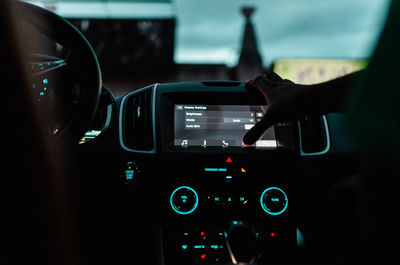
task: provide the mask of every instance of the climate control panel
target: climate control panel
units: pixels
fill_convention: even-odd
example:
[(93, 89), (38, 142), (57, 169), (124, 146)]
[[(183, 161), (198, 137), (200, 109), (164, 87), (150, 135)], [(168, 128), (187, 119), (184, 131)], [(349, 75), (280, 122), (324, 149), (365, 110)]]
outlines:
[[(189, 154), (187, 158), (176, 159), (167, 166), (175, 170), (163, 188), (162, 198), (165, 220), (162, 228), (165, 258), (168, 264), (221, 264), (255, 262), (262, 264), (274, 262), (281, 262), (287, 249), (296, 248), (296, 228), (291, 219), (295, 215), (296, 193), (291, 190), (290, 169), (273, 167), (273, 159), (267, 160), (255, 158), (248, 160), (238, 156), (217, 156), (189, 161)], [(294, 201), (289, 208), (289, 198)], [(179, 166), (175, 165), (176, 161), (179, 161)]]
[[(231, 190), (223, 191), (206, 191), (202, 189), (199, 193), (192, 187), (183, 185), (175, 188), (170, 195), (170, 206), (173, 211), (174, 212), (180, 215), (188, 215), (194, 212), (198, 208), (199, 203), (203, 204), (203, 210), (212, 209), (239, 210), (244, 209), (249, 206), (249, 208), (255, 209), (272, 216), (281, 215), (286, 212), (288, 205), (288, 198), (285, 191), (281, 188), (272, 186), (265, 189), (257, 195), (257, 192)], [(257, 202), (256, 198), (260, 198)]]

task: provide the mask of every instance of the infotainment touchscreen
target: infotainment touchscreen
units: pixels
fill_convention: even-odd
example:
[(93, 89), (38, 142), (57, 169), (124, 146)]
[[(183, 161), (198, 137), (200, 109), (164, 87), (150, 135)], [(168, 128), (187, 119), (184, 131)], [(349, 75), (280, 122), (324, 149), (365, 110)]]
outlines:
[[(235, 105), (208, 105), (176, 104), (174, 107), (174, 145), (183, 147), (198, 146), (206, 147), (210, 146), (233, 147), (239, 147), (243, 146), (242, 139), (245, 133), (251, 128), (262, 118), (266, 111), (267, 107), (263, 106)], [(265, 132), (265, 134), (254, 144), (258, 148), (277, 148), (274, 128), (272, 127)]]

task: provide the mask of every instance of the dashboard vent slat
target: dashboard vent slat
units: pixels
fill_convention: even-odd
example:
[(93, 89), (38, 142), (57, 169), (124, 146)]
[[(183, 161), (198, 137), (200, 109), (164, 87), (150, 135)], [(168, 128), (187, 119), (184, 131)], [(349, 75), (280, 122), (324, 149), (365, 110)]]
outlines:
[(298, 125), (299, 127), (300, 141), (301, 155), (316, 155), (321, 154), (325, 152), (329, 149), (329, 137), (326, 119), (324, 116), (309, 116), (299, 121)]
[(128, 98), (127, 106), (125, 112), (126, 117), (126, 121), (124, 133), (126, 141), (127, 147), (139, 151), (150, 151), (154, 148), (153, 139), (152, 112), (152, 90), (148, 90), (132, 95)]

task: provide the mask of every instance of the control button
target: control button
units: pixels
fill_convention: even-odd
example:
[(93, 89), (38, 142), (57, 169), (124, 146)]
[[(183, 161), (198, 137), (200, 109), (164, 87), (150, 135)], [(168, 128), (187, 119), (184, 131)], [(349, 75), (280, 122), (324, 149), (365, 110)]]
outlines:
[(246, 205), (249, 201), (248, 197), (243, 195), (237, 196), (239, 195), (228, 195), (230, 194), (223, 195), (217, 194), (215, 195), (209, 195), (208, 198), (209, 203), (214, 206), (242, 206)]
[(223, 264), (227, 264), (229, 259), (227, 249), (224, 230), (219, 228), (205, 229), (203, 226), (196, 229), (187, 229), (172, 232), (175, 235), (179, 235), (176, 241), (172, 244), (166, 244), (169, 245), (173, 245), (173, 251), (176, 251), (177, 255), (176, 256), (179, 260), (189, 264), (193, 263), (202, 262)]
[(174, 190), (171, 195), (170, 200), (170, 204), (172, 208), (176, 213), (184, 215), (192, 213), (197, 207), (198, 203), (198, 196), (195, 190), (190, 187), (186, 186), (181, 186)]
[(225, 183), (231, 183), (233, 179), (233, 177), (231, 176), (225, 176)]
[(267, 213), (271, 215), (279, 215), (283, 213), (286, 209), (288, 204), (288, 200), (286, 195), (284, 191), (276, 187), (270, 187), (263, 192), (260, 198), (260, 203), (263, 210)]
[(187, 250), (188, 249), (188, 245), (186, 244), (182, 244), (181, 246), (182, 250)]
[(226, 172), (229, 170), (226, 168), (204, 168), (204, 171), (207, 172)]
[(125, 184), (130, 184), (134, 183), (136, 179), (140, 172), (140, 171), (136, 163), (132, 162), (128, 162), (123, 168), (121, 175), (122, 182)]
[(194, 245), (193, 248), (196, 249), (205, 249), (206, 246), (204, 244), (200, 244), (198, 245)]
[(240, 196), (239, 199), (240, 206), (241, 205), (246, 205), (247, 204), (249, 200), (248, 197), (244, 196)]

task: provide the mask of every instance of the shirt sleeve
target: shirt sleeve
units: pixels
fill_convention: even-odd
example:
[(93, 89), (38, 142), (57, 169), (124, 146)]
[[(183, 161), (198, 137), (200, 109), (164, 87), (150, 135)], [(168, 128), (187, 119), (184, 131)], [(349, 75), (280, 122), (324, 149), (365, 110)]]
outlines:
[(377, 152), (382, 155), (400, 158), (400, 1), (392, 1), (385, 26), (374, 53), (370, 61), (368, 68), (360, 77), (357, 83), (353, 88), (350, 94), (348, 102), (348, 112), (347, 127), (356, 140), (366, 151)]

